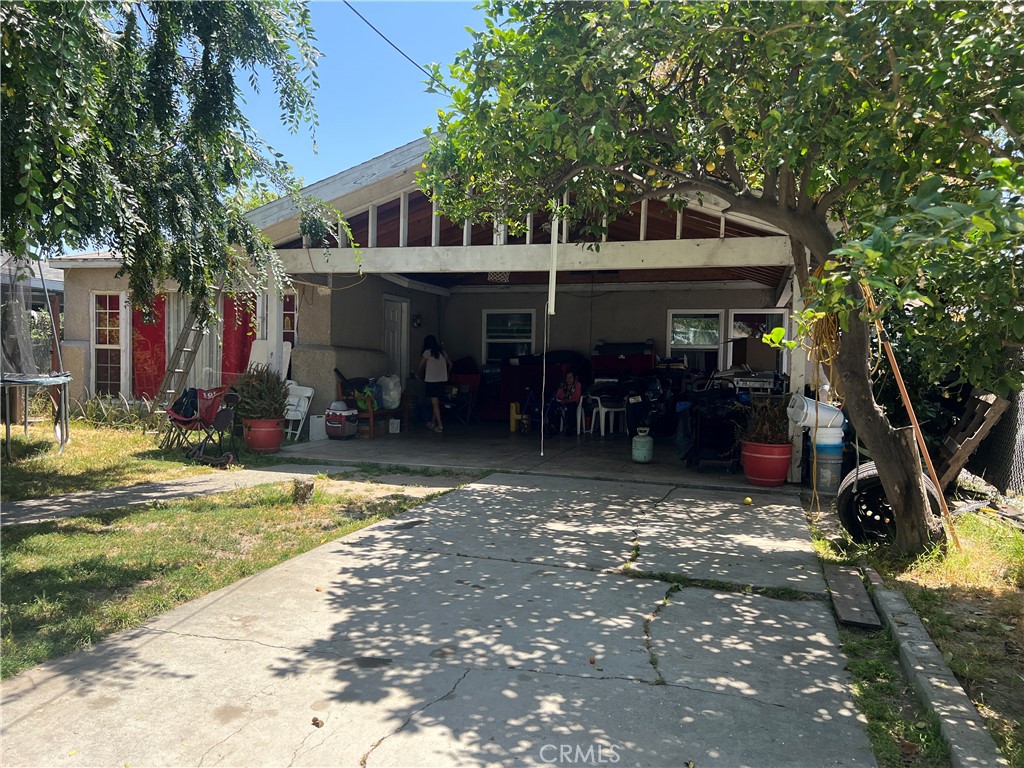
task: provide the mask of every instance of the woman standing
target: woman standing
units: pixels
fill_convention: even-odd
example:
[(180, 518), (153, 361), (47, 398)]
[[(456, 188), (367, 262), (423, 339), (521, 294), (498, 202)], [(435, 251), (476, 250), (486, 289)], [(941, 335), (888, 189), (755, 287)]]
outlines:
[(443, 394), (452, 364), (435, 336), (429, 334), (425, 339), (418, 373), (424, 371), (425, 393), (430, 399), (432, 407), (432, 420), (427, 424), (428, 428), (440, 433), (443, 429), (439, 399)]

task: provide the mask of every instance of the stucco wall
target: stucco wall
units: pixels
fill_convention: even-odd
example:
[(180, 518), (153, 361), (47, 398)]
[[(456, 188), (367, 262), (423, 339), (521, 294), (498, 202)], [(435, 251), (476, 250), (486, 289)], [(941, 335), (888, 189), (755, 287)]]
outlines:
[(336, 275), (331, 299), (330, 326), (330, 346), (381, 350), (383, 343), (384, 294), (410, 299), (410, 318), (419, 316), (421, 327), (410, 327), (410, 371), (415, 371), (426, 335), (438, 335), (441, 318), (447, 298), (407, 288), (375, 275), (362, 278)]
[[(592, 295), (589, 289), (558, 291), (556, 295), (556, 315), (551, 318), (549, 350), (573, 350), (588, 357), (597, 342), (633, 342), (654, 339), (656, 353), (663, 357), (667, 352), (667, 326), (669, 310), (729, 309), (759, 307), (771, 300), (768, 290), (681, 290), (609, 291), (596, 288)], [(448, 301), (444, 324), (445, 332), (443, 341), (452, 359), (471, 355), (479, 366), (482, 353), (482, 311), (500, 309), (535, 309), (535, 350), (540, 352), (543, 342), (543, 315), (547, 292), (497, 292), (492, 294), (456, 293)]]
[(115, 292), (128, 291), (128, 280), (116, 278), (116, 268), (64, 269), (64, 320), (61, 350), (64, 367), (73, 376), (69, 389), (69, 397), (83, 399), (93, 390), (91, 345), (89, 336), (91, 319), (90, 298), (94, 291)]

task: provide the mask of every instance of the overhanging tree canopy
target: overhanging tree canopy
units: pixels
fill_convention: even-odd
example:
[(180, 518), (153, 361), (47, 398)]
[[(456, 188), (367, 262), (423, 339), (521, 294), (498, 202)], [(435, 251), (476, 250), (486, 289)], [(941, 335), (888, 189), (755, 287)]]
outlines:
[[(597, 235), (604, 216), (623, 215), (638, 198), (716, 195), (731, 211), (757, 217), (791, 234), (798, 278), (806, 286), (812, 269), (825, 263), (836, 244), (835, 226), (848, 221), (854, 226), (901, 212), (906, 197), (925, 179), (939, 174), (948, 199), (966, 198), (990, 182), (978, 177), (996, 159), (1015, 169), (1022, 159), (1020, 130), (1024, 108), (1024, 47), (1019, 6), (963, 3), (549, 3), (487, 2), (486, 28), (452, 66), (452, 107), (442, 114), (421, 182), (451, 219), (505, 219), (512, 227), (548, 200), (569, 193), (573, 204), (568, 212)], [(903, 513), (897, 538), (904, 550), (920, 549), (928, 538), (927, 506), (914, 439), (894, 429), (874, 401), (867, 367), (860, 359), (868, 344), (858, 280), (847, 281), (851, 303), (837, 302), (846, 323), (840, 364), (852, 420), (878, 461), (889, 498)], [(874, 276), (883, 307), (923, 288), (913, 269)], [(971, 245), (998, 262), (1006, 241), (976, 239)], [(1021, 330), (1002, 319), (995, 328), (1018, 342), (1024, 340)], [(1010, 296), (1004, 293), (987, 314), (999, 316)], [(852, 275), (853, 258), (832, 260)]]
[(280, 280), (281, 273), (269, 242), (245, 220), (242, 196), (233, 194), (240, 183), (288, 185), (290, 168), (261, 142), (240, 110), (237, 77), (247, 73), (254, 86), (261, 68), (270, 73), (285, 123), (294, 130), (316, 123), (314, 106), (316, 50), (308, 10), (303, 0), (181, 2), (13, 2), (0, 4), (2, 35), (0, 170), (3, 249), (20, 258), (61, 253), (64, 248), (107, 247), (122, 256), (136, 306), (150, 307), (154, 286), (169, 278), (194, 297), (193, 306), (204, 317), (212, 308), (213, 287), (225, 281), (230, 289), (251, 265), (259, 282)]

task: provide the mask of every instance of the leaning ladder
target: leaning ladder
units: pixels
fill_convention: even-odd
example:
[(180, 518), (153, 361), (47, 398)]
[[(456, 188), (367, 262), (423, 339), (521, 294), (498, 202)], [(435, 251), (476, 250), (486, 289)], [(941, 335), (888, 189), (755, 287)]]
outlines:
[[(199, 321), (191, 309), (187, 316), (170, 357), (164, 377), (159, 389), (161, 406), (166, 411), (184, 388), (192, 368), (206, 329), (206, 324)], [(219, 299), (221, 291), (217, 289), (214, 301)]]

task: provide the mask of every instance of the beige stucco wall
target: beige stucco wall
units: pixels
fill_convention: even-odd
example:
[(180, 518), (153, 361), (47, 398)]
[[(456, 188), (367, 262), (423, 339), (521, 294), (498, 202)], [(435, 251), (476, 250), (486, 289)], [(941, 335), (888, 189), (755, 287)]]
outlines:
[(69, 396), (76, 399), (86, 398), (93, 391), (92, 374), (92, 358), (90, 345), (91, 297), (93, 292), (128, 292), (128, 280), (115, 277), (117, 270), (112, 268), (64, 269), (64, 313), (63, 338), (61, 350), (64, 367), (73, 377), (69, 387)]
[[(730, 309), (760, 307), (770, 302), (770, 290), (674, 290), (616, 291), (584, 288), (559, 290), (556, 294), (556, 314), (551, 318), (549, 350), (573, 350), (588, 357), (599, 339), (609, 343), (654, 340), (656, 353), (663, 357), (667, 352), (668, 310)], [(535, 351), (540, 351), (543, 343), (543, 314), (548, 294), (541, 292), (497, 292), (492, 294), (456, 293), (448, 301), (444, 321), (444, 344), (452, 359), (471, 355), (479, 366), (482, 353), (483, 311), (499, 309), (535, 309)]]
[(410, 318), (417, 316), (421, 319), (421, 327), (410, 327), (410, 370), (415, 372), (424, 337), (429, 334), (439, 335), (440, 318), (448, 300), (443, 297), (399, 285), (376, 275), (368, 275), (361, 279), (355, 276), (336, 276), (332, 293), (330, 319), (330, 345), (381, 350), (383, 342), (382, 332), (385, 295), (410, 299)]

